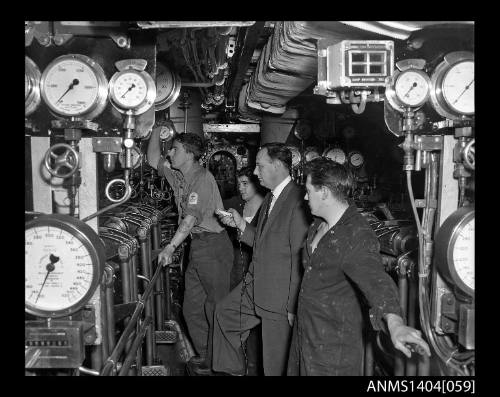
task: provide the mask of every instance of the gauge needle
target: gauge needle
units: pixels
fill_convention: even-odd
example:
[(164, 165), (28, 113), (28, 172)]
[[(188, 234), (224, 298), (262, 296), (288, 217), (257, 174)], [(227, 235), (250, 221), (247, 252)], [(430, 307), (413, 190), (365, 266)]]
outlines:
[(58, 100), (56, 103), (60, 102), (65, 95), (72, 89), (73, 89), (74, 86), (79, 84), (79, 80), (78, 79), (74, 79), (71, 84), (70, 84), (68, 88)]
[(132, 84), (128, 89), (121, 97), (122, 98), (124, 98), (126, 94), (134, 88), (136, 87), (135, 84)]
[(405, 95), (405, 97), (408, 97), (410, 92), (417, 86), (417, 82), (414, 82), (410, 89), (408, 91)]
[(470, 87), (474, 82), (474, 78), (464, 89), (461, 93), (456, 99), (453, 103), (455, 104), (461, 97)]
[(55, 268), (54, 264), (59, 261), (60, 258), (55, 256), (52, 253), (49, 258), (50, 262), (46, 267), (47, 273), (35, 301), (35, 303), (37, 302), (42, 291), (50, 273), (55, 270)]

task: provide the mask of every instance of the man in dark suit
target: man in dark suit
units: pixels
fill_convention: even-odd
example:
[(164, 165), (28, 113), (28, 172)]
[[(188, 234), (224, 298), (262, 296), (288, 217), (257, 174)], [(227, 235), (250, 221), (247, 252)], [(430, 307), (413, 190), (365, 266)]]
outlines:
[(301, 248), (310, 222), (303, 201), (304, 192), (291, 180), (290, 173), (292, 154), (284, 144), (276, 143), (269, 143), (262, 146), (257, 155), (255, 173), (263, 186), (270, 189), (263, 202), (256, 227), (246, 222), (235, 209), (230, 209), (231, 216), (221, 216), (222, 222), (229, 226), (238, 227), (241, 241), (253, 247), (253, 257), (244, 280), (216, 305), (214, 324), (213, 349), (213, 371), (241, 375), (245, 374), (244, 350), (243, 345), (251, 329), (260, 324), (262, 325), (263, 365), (265, 375), (285, 375), (292, 327), (296, 310), (296, 304), (301, 275)]

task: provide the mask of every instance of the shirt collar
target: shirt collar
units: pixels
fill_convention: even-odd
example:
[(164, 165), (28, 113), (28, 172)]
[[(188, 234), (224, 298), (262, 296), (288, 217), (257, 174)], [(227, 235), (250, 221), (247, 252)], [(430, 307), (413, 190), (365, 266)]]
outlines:
[(291, 180), (291, 176), (287, 176), (281, 183), (272, 190), (272, 193), (275, 199), (277, 199), (286, 186)]

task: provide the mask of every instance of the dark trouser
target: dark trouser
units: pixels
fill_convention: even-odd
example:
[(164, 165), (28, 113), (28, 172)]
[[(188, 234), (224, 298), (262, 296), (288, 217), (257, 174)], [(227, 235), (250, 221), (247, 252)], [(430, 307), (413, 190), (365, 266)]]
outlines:
[(213, 321), (215, 304), (228, 294), (230, 273), (233, 262), (233, 247), (225, 230), (220, 233), (205, 233), (193, 234), (190, 250), (190, 259), (185, 274), (185, 289), (183, 307), (183, 313), (192, 342), (197, 353), (204, 358), (207, 366), (211, 366), (212, 337), (213, 333)]
[(247, 284), (242, 295), (243, 282), (233, 289), (228, 296), (216, 305), (213, 344), (213, 370), (222, 372), (243, 374), (244, 370), (244, 358), (242, 346), (248, 337), (250, 330), (259, 324), (262, 326), (263, 366), (265, 376), (280, 376), (285, 374), (291, 331), (287, 317), (283, 315), (272, 319), (265, 316), (258, 315), (253, 300), (253, 287), (252, 278), (248, 273), (246, 279)]

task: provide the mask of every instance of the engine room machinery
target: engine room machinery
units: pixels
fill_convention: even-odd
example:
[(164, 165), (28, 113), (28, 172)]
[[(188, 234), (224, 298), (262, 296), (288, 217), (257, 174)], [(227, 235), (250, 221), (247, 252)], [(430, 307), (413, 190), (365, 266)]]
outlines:
[(178, 210), (171, 187), (146, 160), (147, 145), (152, 129), (160, 129), (161, 153), (166, 156), (176, 135), (191, 131), (205, 138), (208, 147), (199, 162), (213, 173), (223, 199), (238, 195), (236, 174), (242, 167), (254, 167), (256, 152), (264, 142), (283, 141), (292, 152), (291, 176), (297, 184), (304, 185), (304, 165), (321, 155), (347, 167), (355, 182), (349, 195), (378, 237), (384, 268), (396, 284), (407, 324), (420, 330), (433, 356), (414, 355), (409, 359), (394, 348), (386, 333), (364, 328), (364, 376), (475, 376), (475, 123), (473, 27), (469, 21), (386, 22), (340, 21), (25, 21), (25, 150), (26, 162), (25, 237), (25, 375), (92, 376), (167, 376), (185, 374), (165, 360), (161, 349), (174, 347), (183, 366), (195, 355), (182, 320), (183, 278), (189, 250), (188, 241), (177, 247), (171, 265), (161, 266), (156, 257), (171, 240), (178, 225)]

